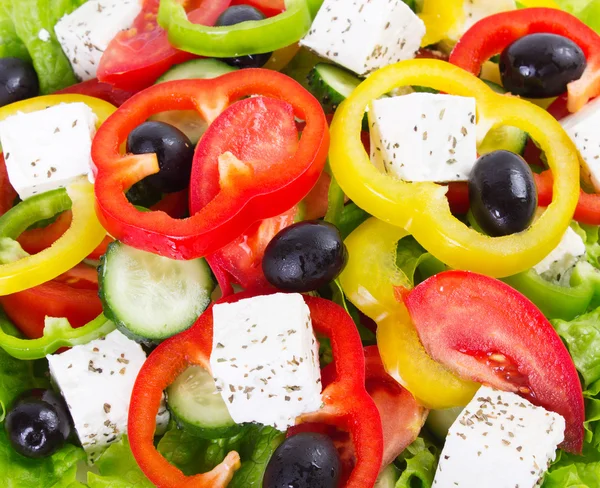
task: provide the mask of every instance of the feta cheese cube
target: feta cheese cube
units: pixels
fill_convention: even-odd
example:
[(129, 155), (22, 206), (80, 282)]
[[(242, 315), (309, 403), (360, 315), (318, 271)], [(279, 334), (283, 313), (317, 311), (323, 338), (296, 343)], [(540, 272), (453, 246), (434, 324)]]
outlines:
[(89, 0), (76, 10), (60, 19), (54, 28), (57, 37), (77, 77), (84, 81), (95, 78), (98, 65), (104, 52), (114, 37), (121, 31), (131, 27), (136, 17), (140, 14), (142, 6), (140, 0)]
[(363, 76), (385, 66), (399, 61), (413, 58), (425, 33), (425, 26), (419, 17), (401, 0), (325, 0), (316, 17), (307, 35), (299, 43), (314, 51), (321, 56)]
[(547, 469), (549, 464), (555, 459), (557, 446), (564, 440), (565, 421), (562, 416), (539, 407), (513, 393), (503, 392), (484, 386), (478, 390), (475, 396), (452, 426), (447, 436), (433, 484), (434, 488), (515, 488), (534, 488)]
[(18, 113), (0, 122), (0, 140), (4, 154), (9, 180), (23, 201), (36, 194), (66, 186), (79, 176), (87, 175), (90, 170), (92, 140), (96, 130), (95, 126), (97, 118), (93, 111), (84, 103), (77, 102), (52, 106), (46, 109), (28, 113)]
[(571, 138), (578, 150), (585, 166), (582, 169), (582, 177), (592, 184), (596, 192), (600, 192), (600, 132), (597, 130), (600, 125), (600, 96), (588, 103), (580, 110), (562, 119), (560, 122), (563, 128)]
[(309, 309), (300, 294), (277, 294), (255, 297), (228, 304), (216, 304), (213, 309), (213, 345), (210, 363), (217, 387), (228, 408), (230, 415), (236, 423), (257, 422), (283, 430), (294, 424), (296, 417), (304, 413), (318, 410), (321, 406), (321, 383), (317, 341), (314, 337)]
[(471, 27), (480, 20), (486, 17), (502, 12), (513, 10), (517, 8), (515, 0), (465, 0), (463, 3), (463, 10), (465, 15), (465, 19), (452, 37), (452, 39), (457, 40)]
[[(95, 462), (105, 449), (127, 432), (127, 423), (130, 400), (135, 380), (146, 358), (141, 346), (118, 331), (113, 331), (104, 338), (93, 341), (85, 345), (76, 346), (66, 352), (47, 356), (49, 363), (51, 376), (65, 399), (72, 416), (77, 434), (88, 457), (89, 464)], [(168, 413), (165, 405), (162, 405), (157, 420), (159, 429), (168, 423)]]
[(369, 120), (371, 143), (371, 162), (383, 172), (407, 181), (420, 182), (424, 181), (437, 182), (464, 181), (468, 179), (477, 158), (476, 113), (475, 98), (429, 93), (411, 93), (411, 94), (374, 100), (371, 104), (368, 116)]
[(547, 255), (544, 259), (534, 266), (535, 271), (551, 281), (556, 281), (560, 282), (574, 267), (581, 256), (585, 255), (586, 249), (585, 244), (580, 236), (573, 229), (569, 227), (563, 236), (558, 246)]

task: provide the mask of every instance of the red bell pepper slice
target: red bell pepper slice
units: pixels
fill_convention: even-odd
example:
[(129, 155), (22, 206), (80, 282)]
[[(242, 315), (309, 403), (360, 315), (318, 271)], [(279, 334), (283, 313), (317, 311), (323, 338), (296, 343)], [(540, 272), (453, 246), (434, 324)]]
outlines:
[(580, 453), (583, 445), (585, 413), (581, 385), (573, 360), (555, 330), (539, 309), (521, 294), (501, 281), (483, 275), (462, 271), (446, 271), (428, 279), (410, 291), (404, 291), (403, 299), (421, 341), (430, 356), (459, 376), (503, 390), (517, 393), (535, 404), (562, 415), (566, 421), (565, 439), (561, 445), (566, 451)]
[(56, 92), (56, 94), (78, 94), (85, 95), (101, 99), (108, 102), (117, 107), (121, 105), (134, 94), (134, 92), (120, 89), (107, 83), (101, 82), (97, 79), (92, 79), (65, 88)]
[(557, 9), (547, 8), (528, 8), (500, 13), (486, 17), (473, 25), (458, 42), (451, 53), (449, 61), (478, 77), (483, 63), (495, 55), (501, 53), (508, 45), (524, 36), (535, 33), (550, 33), (564, 36), (579, 45), (587, 58), (587, 66), (581, 78), (568, 84), (568, 107), (570, 112), (575, 112), (583, 107), (589, 99), (600, 95), (600, 36), (593, 30), (571, 14)]
[[(257, 221), (276, 216), (291, 208), (311, 190), (323, 169), (328, 151), (329, 137), (326, 119), (318, 101), (299, 84), (290, 78), (277, 72), (261, 69), (245, 69), (208, 80), (184, 80), (158, 84), (136, 95), (126, 102), (100, 127), (93, 141), (92, 154), (96, 179), (95, 189), (99, 219), (111, 235), (131, 246), (177, 259), (193, 259), (211, 254), (241, 235)], [(124, 191), (145, 177), (158, 171), (158, 164), (155, 154), (121, 155), (120, 148), (130, 131), (156, 113), (171, 110), (197, 110), (204, 119), (224, 130), (227, 118), (232, 116), (230, 111), (222, 120), (219, 116), (231, 103), (252, 95), (260, 95), (290, 103), (294, 116), (307, 121), (294, 156), (286, 159), (276, 171), (259, 170), (251, 177), (253, 165), (249, 162), (229, 163), (229, 177), (224, 180), (235, 179), (235, 183), (222, 188), (210, 202), (188, 219), (176, 220), (160, 212), (140, 212), (126, 200)], [(191, 178), (190, 199), (193, 200), (201, 182)], [(196, 150), (195, 159), (202, 157), (204, 135)], [(245, 106), (236, 104), (229, 109), (234, 111)], [(224, 155), (228, 162), (233, 160)]]
[(10, 295), (0, 296), (0, 305), (9, 318), (26, 337), (33, 339), (42, 337), (45, 324), (45, 316), (67, 318), (73, 327), (80, 327), (91, 321), (102, 313), (102, 305), (98, 295), (98, 282), (96, 269), (82, 264), (51, 281), (35, 287)]
[(0, 153), (0, 216), (1, 216), (13, 207), (14, 202), (17, 197), (17, 193), (16, 192), (10, 183), (3, 153)]
[(285, 0), (233, 0), (231, 5), (249, 5), (256, 8), (262, 12), (266, 17), (271, 17), (279, 14), (285, 11)]
[[(105, 51), (100, 61), (97, 72), (99, 80), (128, 91), (138, 91), (151, 85), (172, 66), (198, 57), (192, 54), (178, 50), (169, 43), (166, 31), (158, 25), (157, 17), (160, 0), (144, 0), (142, 11), (135, 20), (133, 26), (128, 30), (120, 32), (111, 42)], [(231, 0), (196, 0), (191, 2), (188, 16), (191, 22), (213, 27), (219, 15), (230, 5)]]
[[(375, 404), (365, 389), (365, 366), (362, 345), (353, 321), (343, 308), (328, 300), (305, 296), (305, 300), (309, 308), (315, 332), (330, 337), (335, 365), (335, 376), (322, 393), (324, 406), (317, 412), (301, 416), (298, 420), (310, 422), (315, 419), (349, 432), (356, 450), (356, 464), (346, 484), (345, 488), (362, 488), (374, 485), (381, 465), (383, 446), (383, 437), (379, 413)], [(212, 347), (212, 306), (198, 320), (190, 329), (162, 343), (149, 357), (140, 371), (133, 389), (128, 422), (128, 434), (133, 454), (145, 475), (160, 488), (177, 488), (184, 486), (199, 488), (224, 488), (239, 465), (239, 454), (230, 451), (223, 463), (209, 473), (187, 477), (159, 454), (153, 442), (157, 414), (164, 390), (180, 374), (190, 365), (198, 365), (210, 371), (209, 359)], [(245, 292), (219, 300), (229, 303), (258, 294)]]

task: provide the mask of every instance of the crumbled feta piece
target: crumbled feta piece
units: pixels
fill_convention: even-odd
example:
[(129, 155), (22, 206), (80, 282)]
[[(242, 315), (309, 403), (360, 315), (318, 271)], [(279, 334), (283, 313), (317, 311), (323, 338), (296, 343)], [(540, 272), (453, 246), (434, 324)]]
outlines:
[(60, 19), (54, 28), (57, 37), (65, 54), (68, 58), (75, 73), (83, 81), (95, 78), (98, 65), (103, 54), (109, 44), (118, 33), (131, 27), (136, 17), (140, 14), (142, 6), (140, 0), (89, 0), (76, 10)]
[[(76, 346), (66, 352), (47, 356), (51, 375), (66, 401), (72, 416), (79, 439), (88, 456), (89, 463), (94, 463), (105, 449), (127, 432), (127, 423), (130, 400), (135, 380), (146, 358), (141, 346), (118, 331), (113, 331), (104, 338), (93, 341), (85, 345)], [(170, 417), (164, 403), (160, 408), (157, 419), (158, 429), (164, 428)]]
[(592, 184), (596, 192), (600, 192), (600, 132), (597, 130), (600, 125), (600, 96), (588, 103), (580, 110), (562, 119), (560, 123), (572, 140), (577, 148), (580, 154), (584, 164), (583, 172), (582, 176)]
[(0, 140), (4, 154), (9, 180), (23, 201), (36, 194), (66, 186), (79, 176), (87, 175), (90, 170), (92, 140), (96, 130), (95, 126), (97, 118), (93, 111), (83, 103), (78, 102), (52, 106), (46, 109), (28, 113), (18, 113), (0, 122)]
[(577, 263), (580, 257), (584, 255), (586, 251), (585, 243), (579, 235), (573, 229), (569, 227), (563, 236), (558, 246), (547, 255), (544, 259), (534, 266), (535, 271), (551, 281), (559, 281), (572, 270)]
[(533, 488), (544, 474), (549, 464), (555, 459), (557, 446), (564, 440), (565, 421), (562, 416), (539, 407), (513, 393), (503, 392), (484, 386), (478, 390), (475, 396), (452, 426), (447, 436), (433, 484), (434, 488)]
[(210, 361), (213, 377), (231, 416), (236, 423), (257, 422), (283, 430), (294, 424), (296, 417), (304, 413), (318, 410), (322, 406), (318, 345), (313, 333), (310, 311), (300, 294), (277, 294), (253, 297), (228, 304), (216, 304), (213, 309), (213, 346)]
[(50, 41), (51, 37), (50, 32), (43, 28), (38, 32), (38, 39), (39, 39), (44, 42), (46, 42)]
[(316, 17), (307, 35), (299, 43), (318, 54), (360, 75), (366, 75), (380, 68), (399, 61), (413, 58), (418, 50), (425, 31), (424, 22), (401, 0), (325, 0)]
[(463, 10), (465, 15), (465, 19), (460, 26), (453, 38), (457, 40), (471, 27), (480, 20), (486, 17), (502, 12), (513, 10), (517, 8), (515, 0), (465, 0), (463, 3)]
[(449, 95), (424, 93), (412, 93), (407, 95), (383, 98), (372, 101), (368, 115), (371, 141), (371, 162), (383, 172), (407, 181), (422, 181), (439, 182), (464, 181), (468, 179), (477, 158), (476, 135), (476, 104), (474, 98)]

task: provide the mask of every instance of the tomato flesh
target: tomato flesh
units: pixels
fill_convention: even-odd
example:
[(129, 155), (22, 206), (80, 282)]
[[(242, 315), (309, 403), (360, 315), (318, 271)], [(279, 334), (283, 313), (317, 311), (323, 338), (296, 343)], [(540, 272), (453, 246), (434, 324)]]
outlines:
[(233, 0), (231, 5), (249, 5), (256, 8), (262, 12), (265, 16), (270, 17), (277, 15), (285, 11), (285, 0)]
[(503, 390), (517, 393), (538, 405), (562, 415), (566, 422), (565, 439), (561, 447), (570, 452), (581, 452), (583, 440), (584, 405), (581, 386), (576, 369), (566, 348), (548, 320), (528, 299), (501, 281), (478, 274), (462, 271), (447, 271), (432, 277), (404, 295), (405, 303), (423, 346), (431, 357), (459, 376)]
[(56, 94), (79, 94), (93, 97), (101, 99), (118, 107), (134, 95), (134, 91), (127, 91), (113, 86), (107, 83), (101, 82), (97, 79), (94, 79), (76, 84), (56, 92)]

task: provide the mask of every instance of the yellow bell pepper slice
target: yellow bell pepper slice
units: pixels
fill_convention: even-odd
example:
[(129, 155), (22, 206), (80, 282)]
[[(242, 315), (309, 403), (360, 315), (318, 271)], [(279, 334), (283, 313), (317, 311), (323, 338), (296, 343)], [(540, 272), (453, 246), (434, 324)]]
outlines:
[[(376, 217), (410, 232), (420, 244), (434, 256), (454, 269), (470, 270), (496, 277), (504, 277), (519, 273), (532, 267), (558, 245), (571, 220), (579, 195), (579, 164), (577, 151), (570, 138), (552, 116), (537, 106), (517, 98), (494, 93), (483, 81), (461, 69), (444, 61), (424, 59), (415, 59), (394, 64), (377, 71), (359, 85), (339, 107), (332, 122), (329, 161), (333, 174), (346, 195), (360, 207)], [(399, 87), (407, 85), (425, 85), (446, 93), (476, 97), (478, 142), (480, 144), (490, 129), (505, 125), (518, 127), (528, 133), (539, 145), (547, 156), (548, 164), (554, 175), (553, 200), (538, 220), (525, 232), (501, 237), (485, 236), (468, 227), (453, 216), (446, 198), (446, 187), (433, 183), (409, 183), (384, 175), (371, 163), (360, 138), (360, 131), (365, 109), (371, 101)]]
[[(0, 295), (12, 294), (36, 286), (59, 276), (80, 262), (101, 243), (106, 234), (95, 214), (95, 202), (93, 186), (83, 177), (68, 186), (66, 193), (71, 201), (72, 221), (70, 228), (49, 248), (37, 254), (22, 258), (14, 262), (0, 265)], [(14, 103), (0, 108), (0, 121), (18, 112), (29, 113), (63, 103), (82, 102), (89, 106), (98, 117), (97, 128), (117, 109), (113, 105), (102, 100), (87, 96), (75, 94), (42, 96)], [(18, 236), (8, 236), (14, 239)]]
[(420, 45), (424, 47), (452, 37), (452, 34), (458, 24), (462, 24), (465, 19), (465, 14), (463, 6), (463, 0), (425, 0), (421, 11), (418, 15), (424, 23), (426, 28), (426, 32)]
[(394, 296), (394, 286), (411, 288), (411, 282), (396, 265), (396, 249), (398, 241), (409, 234), (404, 230), (374, 218), (370, 218), (353, 231), (345, 240), (349, 256), (349, 260), (339, 279), (346, 297), (363, 312), (377, 323), (377, 342), (382, 359), (387, 372), (412, 393), (421, 404), (429, 408), (440, 409), (466, 405), (477, 390), (478, 384), (460, 379), (430, 357), (426, 352), (419, 339), (405, 306), (397, 301)]

